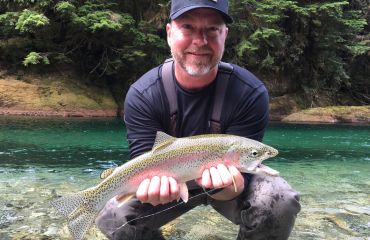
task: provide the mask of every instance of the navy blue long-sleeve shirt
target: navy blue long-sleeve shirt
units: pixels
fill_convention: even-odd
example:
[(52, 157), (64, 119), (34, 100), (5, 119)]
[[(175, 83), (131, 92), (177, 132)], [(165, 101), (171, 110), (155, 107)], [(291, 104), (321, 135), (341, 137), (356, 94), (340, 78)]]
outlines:
[[(126, 96), (124, 107), (124, 117), (127, 130), (127, 139), (129, 144), (131, 157), (135, 157), (143, 153), (151, 150), (157, 131), (169, 132), (170, 126), (170, 121), (169, 104), (164, 89), (161, 77), (161, 72), (162, 64), (145, 74), (131, 86)], [(234, 69), (229, 81), (224, 100), (221, 118), (221, 129), (222, 133), (232, 134), (246, 137), (261, 141), (268, 122), (268, 94), (264, 84), (248, 71), (236, 65), (233, 65)], [(177, 135), (179, 137), (210, 133), (208, 123), (210, 119), (213, 107), (215, 88), (217, 79), (205, 88), (195, 91), (184, 90), (176, 81), (176, 88), (178, 104), (177, 126), (178, 130)]]

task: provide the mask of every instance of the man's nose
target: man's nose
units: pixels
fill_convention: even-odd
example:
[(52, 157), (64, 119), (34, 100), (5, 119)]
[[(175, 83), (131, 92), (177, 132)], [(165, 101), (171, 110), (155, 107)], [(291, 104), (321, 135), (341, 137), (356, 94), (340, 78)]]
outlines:
[(206, 45), (208, 42), (207, 38), (207, 34), (206, 31), (202, 30), (198, 30), (193, 33), (193, 43), (200, 46)]

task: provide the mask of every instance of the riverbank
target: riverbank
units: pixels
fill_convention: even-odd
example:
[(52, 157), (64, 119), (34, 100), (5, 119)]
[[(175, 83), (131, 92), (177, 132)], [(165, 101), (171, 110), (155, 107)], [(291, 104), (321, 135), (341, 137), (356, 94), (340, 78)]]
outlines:
[(107, 86), (99, 86), (99, 83), (92, 83), (84, 79), (76, 73), (69, 71), (46, 74), (11, 74), (5, 71), (0, 71), (0, 115), (37, 116), (83, 117), (113, 117), (117, 116), (117, 104)]
[[(370, 106), (334, 106), (332, 107), (324, 107), (307, 109), (287, 115), (282, 115), (271, 112), (271, 121), (278, 121), (290, 123), (345, 123), (366, 124), (370, 124)], [(119, 117), (122, 113), (114, 109), (78, 109), (73, 110), (63, 109), (56, 110), (46, 109), (27, 109), (5, 108), (0, 108), (0, 115), (23, 116), (50, 117)]]
[(24, 116), (47, 117), (116, 117), (119, 115), (116, 110), (96, 110), (87, 109), (65, 110), (57, 110), (59, 111), (51, 110), (34, 110), (18, 109), (0, 108), (0, 115), (20, 116)]
[[(121, 116), (122, 113), (107, 86), (96, 86), (99, 84), (85, 81), (77, 74), (69, 71), (47, 74), (11, 74), (5, 71), (0, 71), (0, 115), (30, 116), (47, 117), (114, 117)], [(322, 123), (351, 123), (370, 124), (370, 106), (336, 106), (313, 108), (303, 110), (299, 103), (302, 99), (293, 95), (284, 95), (284, 96), (271, 99), (270, 106), (270, 121), (295, 122)]]
[(307, 109), (289, 115), (281, 119), (281, 121), (286, 122), (299, 122), (322, 123), (349, 123), (366, 124), (370, 124), (370, 106), (331, 106), (329, 107), (323, 107)]

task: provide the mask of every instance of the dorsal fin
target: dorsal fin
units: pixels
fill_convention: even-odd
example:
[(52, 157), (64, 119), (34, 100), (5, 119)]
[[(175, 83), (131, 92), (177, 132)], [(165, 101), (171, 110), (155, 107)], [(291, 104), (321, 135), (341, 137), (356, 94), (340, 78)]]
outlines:
[(169, 135), (163, 132), (159, 131), (157, 131), (155, 140), (152, 151), (155, 151), (159, 149), (163, 148), (173, 143), (176, 139), (176, 138)]
[(105, 170), (100, 174), (100, 178), (102, 179), (105, 179), (106, 178), (114, 172), (115, 168), (110, 168)]

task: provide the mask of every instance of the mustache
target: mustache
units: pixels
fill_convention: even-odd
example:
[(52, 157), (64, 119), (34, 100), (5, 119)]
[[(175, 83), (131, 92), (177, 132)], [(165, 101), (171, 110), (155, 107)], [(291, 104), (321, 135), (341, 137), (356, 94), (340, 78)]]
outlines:
[(200, 48), (192, 47), (185, 50), (186, 53), (193, 53), (206, 54), (210, 54), (214, 52), (208, 47), (202, 47)]

